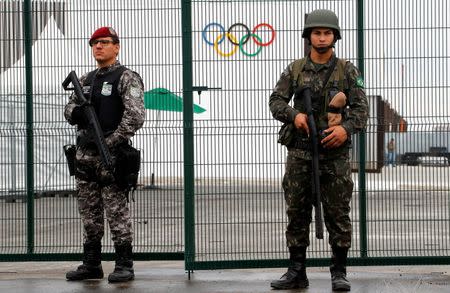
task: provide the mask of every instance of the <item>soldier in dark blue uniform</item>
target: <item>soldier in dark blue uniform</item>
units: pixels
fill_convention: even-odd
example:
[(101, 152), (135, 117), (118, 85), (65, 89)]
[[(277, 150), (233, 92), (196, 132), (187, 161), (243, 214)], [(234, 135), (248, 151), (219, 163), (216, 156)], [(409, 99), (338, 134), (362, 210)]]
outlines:
[(312, 91), (313, 112), (317, 127), (317, 133), (321, 133), (319, 158), (321, 191), (321, 199), (323, 207), (325, 224), (329, 234), (329, 243), (332, 249), (332, 263), (330, 267), (333, 290), (350, 290), (350, 284), (346, 278), (346, 268), (347, 252), (351, 245), (351, 222), (349, 216), (353, 185), (349, 160), (350, 136), (364, 128), (368, 117), (368, 102), (363, 88), (364, 84), (359, 71), (351, 62), (336, 57), (333, 49), (336, 41), (342, 39), (338, 19), (334, 12), (327, 10), (316, 10), (308, 14), (302, 36), (310, 41), (311, 51), (307, 57), (295, 61), (288, 65), (282, 74), (269, 100), (269, 106), (274, 118), (282, 122), (294, 125), (292, 137), (287, 144), (288, 152), (285, 175), (282, 182), (287, 206), (288, 223), (286, 233), (287, 245), (289, 249), (291, 265), (281, 279), (273, 281), (270, 285), (275, 289), (305, 288), (309, 286), (305, 268), (306, 250), (309, 245), (309, 227), (312, 219), (311, 215), (313, 202), (311, 182), (312, 170), (311, 165), (312, 155), (310, 134), (304, 105), (295, 98), (293, 106), (288, 105), (298, 87), (309, 86)]
[[(76, 269), (65, 274), (68, 280), (98, 279), (103, 277), (101, 262), (101, 241), (104, 235), (104, 213), (109, 225), (116, 254), (116, 262), (114, 272), (109, 275), (108, 280), (112, 282), (120, 282), (134, 279), (132, 251), (133, 232), (127, 200), (127, 192), (123, 186), (117, 182), (116, 177), (102, 165), (102, 161), (86, 121), (82, 107), (76, 103), (76, 97), (72, 95), (64, 111), (65, 117), (71, 125), (77, 125), (77, 140), (75, 164), (76, 168), (75, 175), (78, 193), (78, 206), (84, 229), (83, 264)], [(145, 111), (143, 101), (143, 82), (139, 74), (125, 67), (116, 59), (120, 49), (119, 37), (112, 27), (101, 27), (94, 32), (89, 41), (93, 55), (97, 63), (97, 69), (82, 76), (80, 82), (86, 97), (93, 106), (104, 134), (106, 143), (114, 160), (123, 145), (128, 144), (130, 139), (143, 124), (145, 119)]]

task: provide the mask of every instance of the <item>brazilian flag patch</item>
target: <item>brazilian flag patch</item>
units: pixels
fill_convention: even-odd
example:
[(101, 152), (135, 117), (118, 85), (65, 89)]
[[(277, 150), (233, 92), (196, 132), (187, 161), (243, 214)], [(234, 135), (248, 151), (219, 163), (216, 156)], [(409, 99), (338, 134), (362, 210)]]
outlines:
[(358, 76), (356, 80), (356, 86), (360, 88), (364, 88), (364, 81), (362, 77), (360, 76)]

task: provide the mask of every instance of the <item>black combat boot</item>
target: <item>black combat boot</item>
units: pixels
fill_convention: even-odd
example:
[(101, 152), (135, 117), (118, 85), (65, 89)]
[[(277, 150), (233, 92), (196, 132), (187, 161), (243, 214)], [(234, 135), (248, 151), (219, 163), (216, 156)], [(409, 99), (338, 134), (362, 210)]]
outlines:
[(114, 245), (116, 254), (115, 268), (113, 273), (108, 276), (108, 281), (112, 283), (129, 281), (134, 279), (134, 273), (132, 255), (132, 247), (131, 243), (126, 242), (124, 243)]
[(330, 267), (332, 286), (332, 290), (337, 291), (350, 291), (351, 287), (350, 283), (346, 277), (346, 270), (347, 256), (348, 248), (333, 246), (332, 249), (333, 252), (332, 257), (332, 263)]
[(305, 263), (306, 255), (306, 247), (293, 247), (289, 248), (290, 254), (290, 259), (292, 263), (289, 267), (287, 272), (278, 280), (272, 281), (270, 285), (273, 289), (285, 289), (306, 288), (309, 286), (309, 282), (307, 278), (306, 271)]
[(66, 279), (70, 281), (90, 279), (102, 279), (104, 275), (101, 264), (101, 242), (100, 241), (96, 242), (88, 242), (83, 245), (83, 251), (84, 255), (83, 260), (83, 264), (79, 266), (76, 270), (67, 272), (66, 275)]

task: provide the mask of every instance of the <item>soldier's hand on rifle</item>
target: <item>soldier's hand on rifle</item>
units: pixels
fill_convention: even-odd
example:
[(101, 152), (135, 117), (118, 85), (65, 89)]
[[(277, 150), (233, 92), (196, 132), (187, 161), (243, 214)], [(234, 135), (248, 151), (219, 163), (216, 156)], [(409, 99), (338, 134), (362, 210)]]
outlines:
[(71, 114), (71, 123), (72, 125), (76, 124), (82, 127), (88, 124), (88, 121), (86, 116), (84, 113), (84, 107), (82, 106), (78, 106), (78, 105), (74, 107)]
[(114, 182), (115, 179), (113, 170), (109, 170), (105, 168), (102, 166), (99, 171), (100, 171), (99, 177), (103, 183), (110, 183)]
[(347, 141), (347, 133), (345, 129), (340, 125), (336, 125), (338, 126), (333, 126), (323, 131), (326, 135), (326, 137), (325, 138), (321, 140), (321, 145), (322, 143), (323, 147), (331, 149), (332, 148), (336, 148), (340, 146)]
[(294, 124), (297, 129), (303, 129), (308, 135), (309, 137), (309, 129), (307, 121), (308, 119), (307, 115), (303, 113), (300, 113), (295, 116)]

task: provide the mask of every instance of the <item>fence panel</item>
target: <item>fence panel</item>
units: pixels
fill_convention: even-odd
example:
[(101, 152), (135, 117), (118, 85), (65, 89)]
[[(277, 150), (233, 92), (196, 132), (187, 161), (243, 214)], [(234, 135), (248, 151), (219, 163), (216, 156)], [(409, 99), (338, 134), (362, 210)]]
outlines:
[(383, 1), (366, 1), (365, 14), (365, 39), (366, 46), (365, 60), (367, 93), (381, 98), (371, 107), (378, 108), (378, 116), (372, 118), (380, 130), (379, 140), (375, 147), (387, 155), (387, 144), (393, 138), (396, 145), (394, 163), (389, 164), (383, 160), (382, 168), (376, 173), (367, 174), (367, 216), (368, 256), (392, 258), (399, 257), (410, 257), (420, 263), (420, 257), (431, 257), (436, 256), (448, 259), (450, 245), (449, 232), (450, 209), (449, 202), (450, 189), (449, 180), (450, 122), (448, 97), (449, 89), (447, 66), (449, 62), (449, 49), (445, 44), (449, 37), (449, 21), (447, 15), (449, 8), (447, 1), (435, 1), (433, 6), (425, 1), (399, 1), (395, 2)]
[[(283, 69), (292, 61), (304, 55), (304, 41), (301, 37), (305, 14), (317, 8), (332, 9), (339, 17), (343, 38), (336, 45), (336, 54), (351, 61), (363, 70), (371, 112), (365, 136), (353, 136), (352, 156), (355, 186), (352, 203), (353, 243), (350, 253), (350, 264), (384, 264), (449, 263), (450, 187), (450, 132), (448, 67), (450, 53), (446, 42), (449, 36), (448, 3), (444, 0), (429, 3), (422, 1), (274, 1), (270, 0), (202, 1), (121, 1), (117, 0), (17, 1), (0, 0), (0, 112), (0, 260), (77, 259), (81, 250), (82, 229), (75, 201), (75, 181), (68, 174), (61, 146), (75, 141), (75, 130), (65, 122), (62, 111), (68, 97), (60, 85), (69, 71), (74, 70), (80, 76), (96, 67), (87, 41), (91, 33), (100, 26), (110, 25), (118, 31), (121, 42), (120, 62), (141, 74), (145, 85), (146, 122), (132, 142), (143, 151), (140, 186), (131, 205), (135, 234), (136, 259), (181, 259), (188, 250), (186, 269), (203, 269), (286, 265), (287, 253), (284, 236), (286, 222), (284, 197), (281, 186), (286, 150), (276, 142), (280, 124), (271, 117), (268, 107), (268, 98)], [(309, 265), (327, 265), (329, 256), (328, 242), (315, 240), (313, 224), (308, 255)], [(24, 20), (24, 3), (31, 3), (31, 56), (27, 56)], [(241, 41), (248, 29), (257, 35), (240, 48), (227, 39), (219, 36), (229, 30)], [(396, 143), (394, 164), (387, 164), (387, 144), (392, 137)], [(193, 112), (182, 112), (187, 88), (192, 89)], [(103, 244), (107, 259), (113, 248), (107, 232)], [(183, 45), (183, 35), (192, 50), (192, 57)], [(189, 15), (189, 26), (183, 25), (183, 16)], [(27, 185), (31, 175), (33, 184), (31, 195)], [(27, 164), (27, 157), (32, 151), (33, 165)], [(31, 101), (25, 82), (31, 82)], [(27, 58), (31, 58), (32, 69), (27, 67)], [(191, 114), (193, 118), (192, 126), (187, 119)], [(183, 170), (193, 170), (193, 174), (185, 174)]]
[[(284, 196), (281, 187), (286, 149), (277, 143), (277, 135), (281, 123), (272, 119), (268, 105), (268, 99), (281, 73), (290, 62), (304, 55), (304, 41), (301, 37), (305, 14), (317, 8), (333, 9), (339, 15), (344, 38), (337, 45), (337, 55), (356, 63), (357, 53), (356, 1), (192, 1), (192, 13), (195, 17), (192, 22), (193, 84), (212, 88), (193, 96), (194, 100), (202, 103), (207, 111), (195, 118), (195, 172), (196, 176), (195, 213), (195, 268), (221, 267), (245, 265), (284, 265), (279, 260), (288, 259), (284, 235), (286, 223)], [(307, 254), (312, 258), (324, 258), (329, 256), (327, 240), (317, 241), (312, 227), (311, 244)], [(359, 256), (358, 201), (352, 203), (352, 214), (354, 229), (354, 245), (351, 252), (352, 256)], [(247, 42), (240, 47), (233, 44), (233, 39), (225, 37), (226, 32), (231, 32), (235, 39), (244, 42), (249, 31), (257, 36), (248, 38)]]
[[(31, 1), (32, 43), (31, 51), (32, 69), (27, 69), (24, 49), (23, 1), (0, 1), (1, 44), (0, 73), (1, 114), (0, 121), (1, 158), (0, 201), (0, 259), (69, 259), (78, 258), (82, 247), (82, 228), (76, 205), (74, 178), (69, 176), (62, 147), (75, 141), (75, 129), (64, 120), (63, 110), (69, 94), (63, 91), (61, 84), (71, 70), (75, 70), (79, 76), (96, 68), (92, 55), (88, 40), (93, 31), (100, 26), (113, 26), (118, 32), (121, 44), (119, 61), (140, 74), (144, 80), (147, 117), (144, 126), (133, 139), (134, 145), (142, 150), (140, 187), (130, 205), (135, 233), (134, 250), (138, 259), (182, 259), (184, 250), (183, 229), (183, 194), (182, 115), (181, 110), (177, 108), (181, 91), (181, 57), (178, 53), (181, 45), (180, 14), (180, 1), (99, 1), (71, 0), (67, 1)], [(25, 84), (27, 70), (31, 72), (32, 82), (32, 92), (34, 180), (32, 202), (27, 201), (26, 179), (27, 175), (27, 143), (26, 120), (27, 114)], [(113, 251), (109, 230), (103, 240), (104, 253)], [(171, 100), (156, 89), (167, 88), (175, 94)], [(27, 212), (30, 206), (35, 215)], [(161, 102), (164, 107), (158, 109)], [(33, 229), (28, 229), (30, 222)]]
[[(286, 265), (287, 253), (284, 234), (286, 224), (285, 207), (281, 186), (286, 150), (276, 143), (279, 124), (269, 115), (268, 98), (282, 70), (292, 61), (304, 55), (304, 42), (301, 36), (305, 14), (317, 8), (332, 9), (339, 17), (343, 38), (336, 45), (336, 54), (358, 65), (364, 74), (371, 111), (365, 137), (354, 136), (353, 160), (355, 189), (352, 204), (353, 238), (350, 264), (401, 264), (449, 262), (448, 252), (449, 188), (448, 181), (449, 169), (448, 86), (447, 73), (444, 68), (448, 61), (447, 46), (407, 46), (424, 39), (431, 41), (438, 32), (442, 41), (448, 38), (447, 2), (438, 0), (439, 13), (433, 18), (434, 9), (421, 1), (374, 2), (356, 1), (192, 1), (192, 26), (193, 84), (209, 90), (194, 94), (194, 101), (202, 102), (207, 111), (194, 119), (195, 212), (193, 217), (195, 238), (194, 258), (186, 263), (188, 268), (199, 269)], [(311, 244), (307, 254), (311, 265), (327, 265), (329, 257), (328, 240), (318, 241), (314, 238), (314, 223), (311, 224)], [(397, 167), (386, 166), (386, 145), (391, 136), (397, 140)], [(248, 29), (258, 35), (239, 48), (232, 37), (224, 37), (230, 32), (243, 42)], [(411, 153), (420, 153), (416, 167), (406, 160)]]

